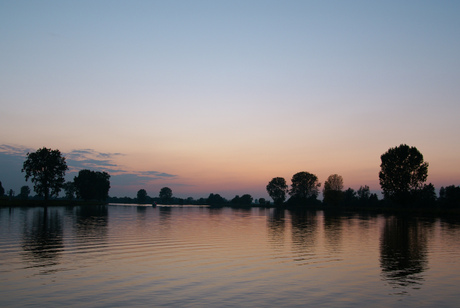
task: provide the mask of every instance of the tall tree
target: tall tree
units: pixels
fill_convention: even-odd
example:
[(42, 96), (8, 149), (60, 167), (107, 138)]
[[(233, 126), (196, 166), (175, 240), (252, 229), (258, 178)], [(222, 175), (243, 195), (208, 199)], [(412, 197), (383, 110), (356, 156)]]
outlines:
[(291, 196), (300, 201), (305, 201), (310, 198), (316, 198), (319, 191), (319, 187), (322, 185), (318, 181), (317, 176), (308, 172), (299, 172), (294, 174), (291, 180), (291, 189), (289, 192)]
[(161, 202), (166, 204), (170, 202), (172, 198), (172, 190), (168, 187), (164, 187), (160, 189), (159, 197), (161, 200)]
[(342, 201), (344, 197), (342, 189), (343, 189), (343, 177), (337, 174), (333, 174), (328, 177), (324, 184), (323, 194), (324, 200), (325, 203), (333, 205), (337, 205)]
[(23, 165), (22, 172), (25, 172), (25, 176), (26, 182), (30, 177), (33, 184), (34, 182), (34, 190), (38, 195), (43, 196), (45, 200), (48, 200), (50, 196), (57, 196), (64, 184), (65, 180), (64, 178), (65, 172), (68, 168), (65, 159), (61, 154), (59, 150), (52, 150), (44, 147), (32, 153), (27, 153), (27, 158)]
[(103, 201), (108, 198), (108, 192), (110, 188), (110, 175), (105, 172), (93, 171), (85, 169), (86, 170), (80, 170), (78, 176), (74, 177), (74, 183), (76, 190), (77, 196), (86, 200), (96, 200)]
[(423, 156), (416, 147), (410, 147), (404, 143), (399, 146), (394, 148), (390, 148), (387, 152), (381, 155), (381, 170), (379, 173), (380, 184), (385, 198), (401, 204), (406, 204), (410, 202), (415, 194), (423, 188), (423, 184), (426, 180), (428, 175), (428, 163), (424, 161)]
[(0, 197), (3, 197), (5, 193), (5, 191), (2, 185), (2, 183), (0, 180)]
[(266, 189), (269, 195), (274, 201), (275, 205), (282, 205), (284, 202), (286, 198), (286, 194), (288, 193), (288, 186), (284, 178), (280, 177), (275, 177), (270, 181), (266, 187)]

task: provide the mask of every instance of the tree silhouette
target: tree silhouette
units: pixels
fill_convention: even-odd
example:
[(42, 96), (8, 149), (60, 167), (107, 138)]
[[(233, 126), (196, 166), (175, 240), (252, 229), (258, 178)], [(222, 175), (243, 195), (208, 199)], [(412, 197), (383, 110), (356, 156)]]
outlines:
[(34, 182), (34, 190), (38, 195), (43, 196), (45, 200), (48, 200), (50, 196), (57, 196), (64, 184), (65, 180), (64, 178), (65, 172), (68, 168), (64, 157), (62, 157), (59, 150), (52, 150), (44, 147), (32, 153), (27, 153), (27, 158), (23, 165), (22, 172), (25, 172), (25, 176), (26, 182), (30, 177), (33, 184)]
[(287, 191), (288, 193), (288, 186), (286, 183), (285, 179), (281, 177), (275, 177), (270, 181), (266, 187), (266, 189), (269, 195), (274, 201), (275, 205), (281, 205), (284, 203), (286, 196)]
[(300, 172), (295, 174), (294, 174), (291, 180), (291, 189), (289, 192), (292, 198), (297, 202), (304, 202), (311, 198), (316, 199), (319, 191), (320, 184), (316, 175), (312, 174), (308, 172)]
[(0, 197), (3, 197), (5, 193), (5, 191), (2, 185), (2, 183), (0, 180)]
[(27, 186), (22, 186), (20, 191), (19, 198), (23, 200), (27, 200), (29, 196), (30, 192), (30, 188)]
[(70, 200), (74, 199), (74, 197), (76, 190), (74, 183), (74, 182), (69, 181), (64, 184), (64, 189), (66, 197), (66, 199)]
[(410, 202), (417, 191), (423, 188), (423, 183), (426, 181), (428, 172), (428, 163), (424, 162), (423, 155), (419, 152), (417, 148), (402, 144), (399, 147), (391, 148), (381, 156), (381, 170), (379, 173), (380, 184), (385, 198), (389, 199), (397, 203), (406, 204)]
[(338, 205), (343, 199), (344, 198), (342, 190), (343, 188), (343, 177), (337, 174), (333, 174), (328, 177), (324, 184), (323, 194), (324, 200), (325, 203), (333, 205)]
[(137, 202), (140, 203), (145, 203), (147, 198), (147, 193), (145, 189), (140, 189), (137, 193)]
[(172, 190), (168, 187), (164, 187), (160, 189), (159, 197), (161, 200), (161, 202), (166, 204), (170, 202), (172, 198)]
[(74, 179), (74, 183), (76, 190), (77, 196), (86, 200), (97, 200), (102, 201), (106, 200), (108, 196), (108, 192), (110, 188), (110, 175), (105, 172), (93, 171), (85, 169), (80, 171), (78, 175)]

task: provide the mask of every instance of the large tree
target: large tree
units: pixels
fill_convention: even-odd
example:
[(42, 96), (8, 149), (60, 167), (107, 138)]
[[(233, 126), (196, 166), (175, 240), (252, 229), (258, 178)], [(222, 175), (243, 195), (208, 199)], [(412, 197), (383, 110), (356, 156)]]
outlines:
[(284, 202), (286, 198), (286, 194), (288, 191), (288, 186), (284, 178), (280, 177), (275, 177), (270, 181), (266, 187), (266, 189), (269, 195), (274, 201), (275, 205), (282, 205)]
[(337, 174), (333, 174), (328, 177), (324, 184), (323, 194), (324, 200), (325, 203), (333, 205), (337, 205), (342, 201), (344, 197), (342, 189), (343, 189), (343, 177)]
[(34, 182), (34, 190), (39, 196), (43, 196), (45, 200), (48, 200), (50, 196), (57, 196), (59, 193), (65, 182), (64, 178), (65, 172), (68, 168), (65, 159), (61, 154), (59, 150), (52, 150), (44, 147), (32, 153), (27, 153), (27, 158), (23, 164), (22, 172), (25, 172), (25, 176), (26, 182), (30, 177), (33, 184)]
[(428, 163), (424, 161), (423, 156), (416, 147), (411, 147), (405, 144), (401, 144), (399, 147), (391, 148), (381, 156), (381, 170), (379, 173), (380, 184), (385, 198), (389, 199), (397, 203), (404, 204), (409, 203), (413, 198), (423, 187), (428, 175)]
[(85, 169), (79, 171), (78, 176), (74, 177), (74, 185), (76, 190), (77, 196), (85, 200), (96, 200), (103, 201), (108, 198), (108, 192), (110, 188), (110, 175), (105, 172), (93, 171)]
[(316, 198), (319, 191), (319, 187), (322, 185), (318, 181), (317, 176), (308, 172), (299, 172), (294, 174), (291, 180), (291, 189), (289, 192), (291, 196), (300, 201), (305, 201), (310, 198)]

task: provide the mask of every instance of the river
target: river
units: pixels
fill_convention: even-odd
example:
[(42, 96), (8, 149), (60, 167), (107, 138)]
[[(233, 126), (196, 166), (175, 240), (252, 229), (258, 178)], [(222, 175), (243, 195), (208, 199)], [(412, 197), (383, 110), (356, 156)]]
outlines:
[(457, 307), (460, 303), (459, 281), (460, 277), (460, 220), (452, 218), (399, 216), (378, 214), (332, 213), (325, 211), (298, 211), (258, 208), (242, 209), (181, 206), (158, 207), (113, 204), (102, 206), (0, 208), (0, 307), (47, 306), (124, 307), (128, 306), (169, 307), (352, 307), (358, 306), (397, 307)]

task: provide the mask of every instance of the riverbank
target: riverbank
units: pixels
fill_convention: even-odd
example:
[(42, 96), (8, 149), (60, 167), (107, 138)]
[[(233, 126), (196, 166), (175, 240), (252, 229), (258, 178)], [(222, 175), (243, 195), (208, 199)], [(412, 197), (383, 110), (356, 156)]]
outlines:
[(28, 207), (61, 206), (90, 206), (103, 205), (107, 204), (106, 202), (96, 201), (91, 201), (69, 200), (50, 200), (46, 201), (42, 200), (18, 200), (16, 199), (12, 200), (4, 199), (0, 199), (0, 207)]

